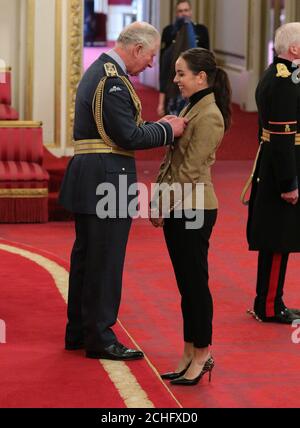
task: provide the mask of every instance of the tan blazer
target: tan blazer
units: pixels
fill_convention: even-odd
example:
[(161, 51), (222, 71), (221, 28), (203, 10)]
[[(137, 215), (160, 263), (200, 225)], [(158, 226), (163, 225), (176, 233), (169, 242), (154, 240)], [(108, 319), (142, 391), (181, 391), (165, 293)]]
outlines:
[(215, 162), (217, 148), (220, 144), (224, 135), (224, 122), (223, 117), (215, 101), (215, 95), (212, 93), (206, 96), (193, 106), (190, 111), (186, 114), (187, 107), (181, 112), (180, 116), (184, 116), (189, 119), (188, 125), (183, 135), (174, 147), (170, 147), (162, 164), (157, 179), (157, 183), (166, 183), (170, 185), (174, 183), (193, 183), (192, 198), (182, 198), (185, 200), (174, 200), (171, 192), (171, 210), (181, 206), (184, 201), (184, 209), (201, 209), (203, 207), (196, 203), (196, 183), (203, 183), (204, 185), (204, 208), (209, 210), (218, 208), (218, 201), (214, 189), (211, 177), (211, 167)]

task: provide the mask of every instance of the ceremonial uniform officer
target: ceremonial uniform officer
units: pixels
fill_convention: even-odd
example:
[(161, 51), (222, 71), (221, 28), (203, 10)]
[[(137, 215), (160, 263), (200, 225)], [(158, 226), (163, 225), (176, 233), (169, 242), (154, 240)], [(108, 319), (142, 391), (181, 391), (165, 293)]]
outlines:
[(260, 128), (259, 136), (261, 141), (259, 153), (253, 174), (252, 189), (249, 204), (249, 213), (247, 231), (249, 246), (250, 250), (259, 251), (257, 282), (257, 294), (254, 305), (254, 312), (250, 311), (258, 320), (283, 323), (291, 323), (296, 319), (300, 318), (300, 311), (295, 309), (287, 309), (283, 301), (283, 290), (289, 253), (300, 251), (300, 229), (299, 224), (300, 212), (299, 195), (298, 191), (300, 175), (300, 88), (298, 77), (299, 69), (293, 65), (292, 61), (300, 58), (300, 24), (291, 23), (282, 27), (277, 31), (275, 44), (278, 55), (264, 74), (257, 88), (256, 95), (259, 116)]
[[(175, 76), (175, 62), (181, 53), (190, 48), (199, 47), (209, 49), (209, 35), (207, 27), (204, 25), (191, 22), (192, 14), (192, 9), (190, 1), (186, 1), (178, 0), (176, 6), (176, 22), (165, 27), (162, 34), (160, 56), (160, 68), (159, 72), (160, 82), (160, 93), (158, 109), (158, 113), (161, 117), (166, 113), (175, 113), (170, 105), (168, 108), (169, 102), (169, 98), (174, 95), (179, 95), (179, 90), (175, 91), (174, 87), (178, 89), (176, 85), (172, 84)], [(179, 103), (176, 108), (179, 113), (184, 105)]]
[[(148, 66), (152, 66), (155, 54), (159, 47), (160, 36), (155, 28), (145, 23), (134, 23), (123, 30), (114, 49), (94, 62), (84, 75), (78, 88), (76, 100), (74, 133), (75, 145), (75, 155), (68, 165), (61, 190), (60, 201), (64, 207), (75, 214), (76, 239), (72, 251), (68, 303), (68, 321), (65, 341), (66, 349), (71, 350), (85, 348), (87, 357), (125, 360), (143, 358), (142, 352), (128, 349), (118, 341), (112, 328), (117, 319), (121, 295), (122, 276), (127, 240), (132, 219), (128, 210), (127, 197), (129, 186), (136, 182), (136, 174), (134, 150), (147, 149), (172, 144), (174, 137), (182, 135), (185, 126), (182, 119), (175, 118), (159, 123), (143, 123), (141, 116), (141, 106), (140, 101), (127, 75), (137, 75)], [(107, 198), (107, 204), (111, 207), (106, 219), (105, 205), (98, 205), (108, 195), (99, 190), (98, 186), (108, 182), (108, 190), (113, 190), (112, 195), (116, 197)], [(125, 187), (119, 183), (120, 176), (125, 180)]]

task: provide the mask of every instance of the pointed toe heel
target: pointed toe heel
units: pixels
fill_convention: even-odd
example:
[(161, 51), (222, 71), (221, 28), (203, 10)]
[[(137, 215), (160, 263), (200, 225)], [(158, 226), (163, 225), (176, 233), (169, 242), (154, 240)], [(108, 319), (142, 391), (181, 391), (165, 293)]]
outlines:
[(200, 380), (204, 375), (205, 373), (209, 373), (209, 382), (211, 382), (212, 375), (212, 371), (215, 365), (214, 359), (211, 356), (205, 363), (200, 373), (196, 378), (192, 379), (187, 379), (183, 376), (180, 377), (175, 379), (173, 378), (170, 383), (173, 385), (189, 386), (193, 386), (198, 384)]
[(162, 379), (167, 380), (174, 380), (179, 378), (183, 376), (186, 372), (190, 366), (191, 362), (190, 362), (186, 368), (180, 372), (170, 372), (164, 373), (160, 375)]

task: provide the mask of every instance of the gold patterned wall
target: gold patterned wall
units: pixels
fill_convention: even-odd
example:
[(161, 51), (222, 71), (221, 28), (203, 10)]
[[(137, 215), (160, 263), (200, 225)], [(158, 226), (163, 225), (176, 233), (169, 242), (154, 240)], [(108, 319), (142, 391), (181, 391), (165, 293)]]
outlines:
[(26, 69), (25, 74), (27, 83), (25, 91), (25, 97), (24, 120), (32, 120), (33, 116), (33, 91), (34, 69), (34, 43), (35, 21), (35, 0), (27, 0), (26, 19), (26, 37), (27, 41), (26, 46)]
[(75, 102), (77, 87), (82, 75), (83, 36), (83, 0), (68, 0), (68, 15), (69, 19), (68, 26), (68, 65), (67, 88), (67, 135), (66, 143), (68, 147), (72, 146), (74, 117), (75, 113)]
[[(48, 84), (53, 84), (54, 104), (49, 106), (54, 112), (54, 116), (53, 123), (48, 121), (44, 120), (44, 127), (51, 127), (53, 130), (53, 140), (46, 142), (47, 146), (58, 149), (62, 149), (72, 146), (72, 142), (74, 115), (74, 108), (77, 86), (82, 74), (83, 38), (83, 0), (53, 0), (55, 3), (55, 17), (53, 23), (53, 35), (55, 38), (55, 45), (53, 61), (54, 73), (55, 79)], [(26, 0), (26, 34), (27, 38), (26, 47), (25, 86), (24, 117), (27, 120), (40, 120), (42, 117), (33, 117), (39, 114), (36, 109), (35, 102), (37, 96), (41, 97), (44, 95), (36, 92), (37, 89), (35, 71), (40, 59), (36, 46), (41, 28), (37, 8), (39, 0)], [(45, 98), (45, 105), (49, 101)]]

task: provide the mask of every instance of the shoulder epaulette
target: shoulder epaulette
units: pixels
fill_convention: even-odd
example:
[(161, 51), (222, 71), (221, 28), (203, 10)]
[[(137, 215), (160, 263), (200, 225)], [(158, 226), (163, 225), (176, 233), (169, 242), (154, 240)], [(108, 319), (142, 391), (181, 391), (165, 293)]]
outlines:
[(104, 66), (105, 73), (107, 77), (119, 77), (119, 75), (116, 66), (112, 63), (105, 63)]
[(288, 69), (286, 65), (282, 63), (279, 63), (276, 65), (277, 71), (276, 77), (287, 78), (291, 76), (292, 74)]

